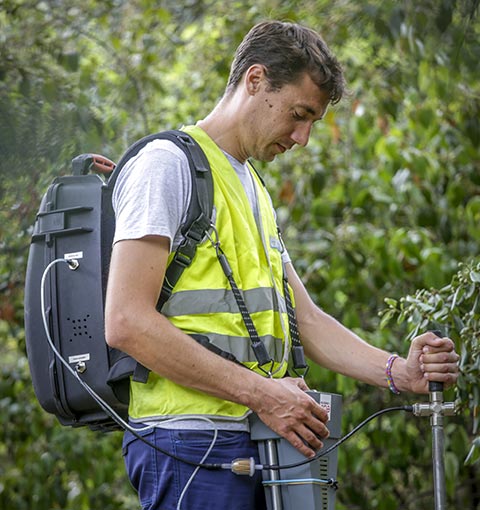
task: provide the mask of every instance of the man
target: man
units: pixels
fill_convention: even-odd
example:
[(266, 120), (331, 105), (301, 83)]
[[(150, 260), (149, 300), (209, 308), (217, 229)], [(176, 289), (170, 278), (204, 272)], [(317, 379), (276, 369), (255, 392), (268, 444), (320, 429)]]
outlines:
[[(267, 162), (296, 145), (307, 146), (312, 125), (323, 117), (328, 105), (339, 101), (345, 88), (341, 67), (318, 34), (304, 27), (282, 22), (265, 22), (253, 27), (237, 50), (225, 94), (214, 110), (195, 126), (185, 128), (201, 145), (210, 163), (214, 180), (215, 212), (214, 229), (200, 245), (192, 265), (186, 269), (161, 313), (155, 309), (171, 252), (178, 246), (191, 190), (190, 176), (185, 155), (171, 143), (162, 140), (151, 143), (129, 162), (117, 183), (114, 197), (117, 225), (110, 270), (106, 311), (106, 334), (109, 345), (125, 351), (151, 371), (147, 384), (131, 383), (130, 419), (149, 440), (180, 457), (199, 463), (211, 444), (213, 428), (219, 433), (207, 461), (226, 464), (238, 457), (259, 457), (249, 437), (247, 416), (250, 410), (306, 456), (313, 456), (328, 433), (326, 412), (306, 394), (304, 379), (286, 377), (292, 332), (286, 312), (288, 293), (293, 293), (300, 337), (306, 353), (313, 362), (362, 381), (397, 391), (427, 392), (429, 379), (451, 384), (456, 381), (458, 356), (451, 340), (426, 333), (413, 340), (407, 359), (395, 357), (363, 341), (317, 307), (309, 297), (280, 240), (268, 194), (247, 161), (250, 157)], [(161, 454), (127, 433), (123, 445), (129, 477), (138, 492), (143, 508), (168, 510), (176, 508), (243, 509), (264, 507), (260, 477), (239, 477), (227, 471), (199, 470), (191, 483), (193, 467)], [(259, 334), (275, 364), (258, 368), (248, 346), (249, 334), (231, 292), (231, 286), (215, 256), (221, 246)], [(204, 334), (212, 343), (235, 352), (249, 369), (211, 352), (197, 343), (189, 334)], [(283, 287), (285, 271), (290, 290)]]

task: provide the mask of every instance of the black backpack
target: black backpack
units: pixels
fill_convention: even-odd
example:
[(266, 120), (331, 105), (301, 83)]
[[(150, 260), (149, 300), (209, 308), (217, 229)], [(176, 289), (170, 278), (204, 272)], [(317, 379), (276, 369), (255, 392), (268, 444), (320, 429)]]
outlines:
[[(112, 410), (123, 419), (127, 418), (130, 377), (145, 383), (149, 372), (129, 356), (106, 345), (104, 333), (104, 304), (115, 221), (111, 200), (115, 183), (126, 162), (135, 155), (148, 143), (156, 139), (169, 139), (184, 151), (188, 159), (192, 177), (192, 196), (183, 233), (184, 240), (167, 269), (165, 282), (157, 307), (159, 311), (185, 268), (192, 262), (197, 246), (209, 228), (213, 206), (213, 183), (209, 164), (202, 150), (192, 137), (181, 131), (166, 131), (142, 138), (128, 149), (117, 165), (100, 156), (89, 154), (80, 155), (72, 161), (72, 175), (55, 178), (42, 199), (33, 230), (27, 266), (25, 293), (25, 330), (27, 354), (35, 393), (43, 409), (56, 416), (62, 425), (87, 426), (95, 430), (110, 430), (119, 428), (118, 422), (111, 415)], [(95, 169), (106, 174), (104, 178), (88, 172)], [(104, 404), (97, 403), (96, 394), (103, 400)]]

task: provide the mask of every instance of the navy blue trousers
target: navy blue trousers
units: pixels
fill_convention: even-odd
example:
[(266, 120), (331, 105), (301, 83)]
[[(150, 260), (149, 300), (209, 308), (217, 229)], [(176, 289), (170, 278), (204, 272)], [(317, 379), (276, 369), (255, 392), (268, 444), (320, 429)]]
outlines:
[[(235, 474), (228, 470), (209, 470), (200, 468), (186, 491), (183, 490), (196, 467), (176, 460), (155, 450), (127, 431), (124, 436), (123, 451), (127, 472), (131, 482), (138, 494), (142, 510), (266, 510), (263, 487), (261, 483), (261, 472), (257, 471), (253, 477)], [(155, 428), (139, 433), (146, 439), (164, 450), (194, 462), (200, 462), (211, 444), (214, 432), (199, 430), (168, 430)], [(248, 432), (218, 431), (218, 436), (213, 449), (205, 461), (207, 463), (228, 463), (237, 458), (247, 458), (252, 457), (259, 463), (258, 450), (256, 444), (250, 440)], [(177, 507), (181, 497), (181, 507)]]

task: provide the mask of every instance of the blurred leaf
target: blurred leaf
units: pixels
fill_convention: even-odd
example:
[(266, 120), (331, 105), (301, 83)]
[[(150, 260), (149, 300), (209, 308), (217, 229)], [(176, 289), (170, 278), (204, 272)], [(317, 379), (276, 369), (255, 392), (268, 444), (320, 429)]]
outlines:
[[(449, 331), (461, 355), (462, 374), (454, 394), (465, 412), (448, 421), (448, 492), (450, 507), (470, 508), (479, 474), (477, 429), (479, 425), (479, 312), (480, 194), (478, 57), (480, 50), (478, 3), (474, 0), (379, 1), (273, 0), (214, 2), (195, 0), (184, 2), (69, 0), (33, 2), (11, 0), (0, 2), (0, 290), (0, 348), (3, 355), (0, 382), (0, 507), (12, 509), (50, 508), (119, 510), (139, 506), (124, 474), (119, 435), (102, 436), (83, 430), (65, 429), (40, 410), (31, 388), (22, 326), (24, 275), (31, 229), (41, 196), (55, 175), (68, 173), (71, 157), (90, 150), (117, 159), (131, 142), (150, 132), (203, 119), (222, 95), (234, 50), (253, 23), (273, 17), (296, 20), (319, 30), (344, 66), (350, 95), (327, 112), (324, 121), (315, 126), (307, 148), (283, 155), (268, 165), (258, 164), (272, 194), (289, 252), (313, 299), (326, 311), (377, 347), (406, 354), (409, 340), (436, 321)], [(340, 449), (338, 507), (356, 509), (395, 508), (433, 508), (429, 424), (393, 415), (368, 433), (359, 433)], [(344, 395), (343, 430), (348, 431), (368, 415), (394, 402), (392, 395), (315, 366), (309, 374), (309, 385)]]

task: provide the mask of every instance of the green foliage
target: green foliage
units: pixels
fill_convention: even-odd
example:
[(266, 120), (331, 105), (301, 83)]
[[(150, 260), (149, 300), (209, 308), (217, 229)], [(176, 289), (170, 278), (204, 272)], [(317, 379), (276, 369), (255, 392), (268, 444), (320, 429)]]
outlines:
[(31, 508), (78, 509), (104, 508), (111, 510), (136, 505), (136, 497), (125, 489), (121, 451), (121, 435), (108, 436), (86, 430), (74, 430), (61, 427), (54, 418), (41, 410), (34, 395), (26, 358), (19, 354), (17, 343), (22, 333), (11, 328), (6, 321), (0, 321), (0, 332), (4, 354), (0, 374), (0, 425), (2, 432), (2, 440), (0, 444), (0, 508), (31, 510)]
[[(330, 109), (324, 121), (317, 126), (307, 149), (286, 155), (262, 169), (273, 196), (292, 259), (315, 300), (331, 314), (379, 347), (404, 353), (409, 337), (436, 322), (448, 329), (461, 354), (462, 377), (453, 396), (460, 402), (462, 414), (446, 420), (446, 450), (447, 492), (451, 508), (480, 509), (478, 413), (478, 262), (480, 231), (480, 113), (478, 0), (379, 1), (279, 0), (210, 1), (96, 0), (0, 0), (0, 343), (3, 360), (0, 372), (0, 508), (132, 508), (138, 504), (123, 472), (119, 434), (105, 435), (62, 427), (41, 410), (34, 397), (25, 356), (23, 322), (23, 285), (30, 230), (41, 197), (53, 176), (69, 172), (70, 159), (79, 152), (100, 152), (115, 160), (134, 139), (157, 130), (192, 122), (208, 113), (223, 92), (233, 51), (252, 24), (266, 18), (291, 19), (319, 29), (344, 66), (351, 94), (339, 105)], [(408, 416), (387, 415), (345, 444), (340, 453), (338, 508), (401, 509), (433, 508), (429, 422)], [(373, 412), (394, 402), (394, 396), (318, 368), (311, 368), (309, 385), (344, 395), (344, 432)]]
[(474, 437), (466, 462), (471, 463), (477, 462), (480, 457), (480, 388), (478, 382), (478, 376), (480, 368), (480, 347), (479, 343), (480, 327), (480, 261), (462, 263), (459, 270), (453, 277), (451, 283), (440, 289), (420, 289), (413, 295), (405, 296), (398, 300), (392, 299), (387, 299), (388, 308), (383, 313), (382, 324), (386, 325), (395, 318), (399, 324), (406, 322), (411, 328), (407, 340), (428, 329), (436, 329), (440, 328), (461, 346), (461, 355), (460, 364), (461, 374), (456, 389), (456, 396), (461, 406), (461, 410), (471, 417), (471, 432)]

